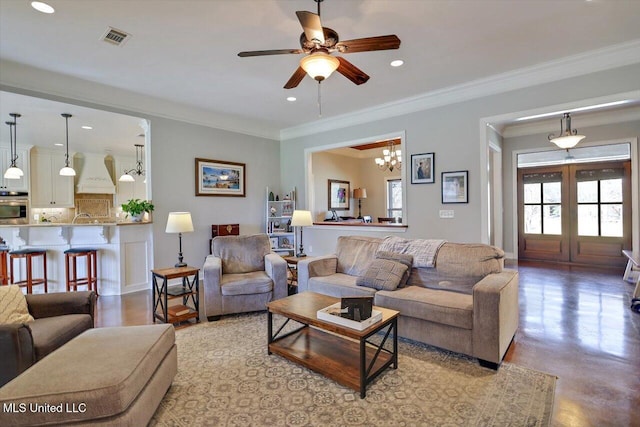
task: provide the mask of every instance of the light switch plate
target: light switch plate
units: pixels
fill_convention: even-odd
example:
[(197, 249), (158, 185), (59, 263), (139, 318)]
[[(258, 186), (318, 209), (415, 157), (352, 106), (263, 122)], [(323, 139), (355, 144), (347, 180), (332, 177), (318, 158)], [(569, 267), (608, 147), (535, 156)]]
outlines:
[(440, 210), (439, 213), (440, 218), (445, 218), (447, 219), (454, 218), (454, 210)]

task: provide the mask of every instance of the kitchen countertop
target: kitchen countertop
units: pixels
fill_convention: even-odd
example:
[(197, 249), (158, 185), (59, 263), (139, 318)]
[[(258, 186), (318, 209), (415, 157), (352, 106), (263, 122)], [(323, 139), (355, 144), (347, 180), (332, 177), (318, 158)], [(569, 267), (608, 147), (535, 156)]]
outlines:
[(74, 223), (76, 224), (68, 223), (44, 222), (29, 224), (22, 224), (18, 225), (4, 224), (0, 225), (0, 228), (28, 227), (75, 227), (77, 226), (81, 227), (92, 226), (121, 226), (138, 225), (142, 225), (151, 224), (153, 221), (146, 221), (144, 222), (109, 222), (87, 223)]

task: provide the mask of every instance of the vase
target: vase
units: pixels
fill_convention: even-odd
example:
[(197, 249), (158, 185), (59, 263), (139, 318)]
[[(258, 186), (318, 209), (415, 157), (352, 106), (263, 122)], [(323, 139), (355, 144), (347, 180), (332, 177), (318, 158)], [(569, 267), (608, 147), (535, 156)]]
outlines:
[(144, 212), (137, 214), (131, 214), (131, 218), (132, 222), (141, 222), (144, 216)]

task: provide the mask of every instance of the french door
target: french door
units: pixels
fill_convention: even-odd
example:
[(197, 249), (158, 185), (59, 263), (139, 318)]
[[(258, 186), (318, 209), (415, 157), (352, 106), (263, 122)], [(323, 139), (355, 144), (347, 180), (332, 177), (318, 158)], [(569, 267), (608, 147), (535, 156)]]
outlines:
[(518, 169), (518, 251), (519, 259), (540, 260), (549, 260), (582, 264), (610, 266), (624, 266), (626, 261), (621, 253), (622, 249), (631, 249), (631, 204), (630, 161), (586, 163)]

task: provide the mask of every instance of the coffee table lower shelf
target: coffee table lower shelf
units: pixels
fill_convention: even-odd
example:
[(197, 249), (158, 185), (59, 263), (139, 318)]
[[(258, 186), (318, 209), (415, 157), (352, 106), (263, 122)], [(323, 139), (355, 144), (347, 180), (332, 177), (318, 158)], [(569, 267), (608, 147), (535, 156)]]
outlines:
[[(274, 353), (323, 375), (335, 381), (360, 393), (362, 399), (366, 394), (366, 385), (392, 364), (397, 368), (397, 363), (394, 354), (374, 347), (363, 342), (359, 342), (341, 337), (306, 325), (293, 333), (277, 339), (268, 345), (269, 354)], [(365, 360), (361, 360), (361, 354), (365, 354)], [(365, 351), (361, 353), (361, 344)], [(369, 375), (365, 373), (369, 368)], [(369, 366), (373, 360), (373, 366)]]

